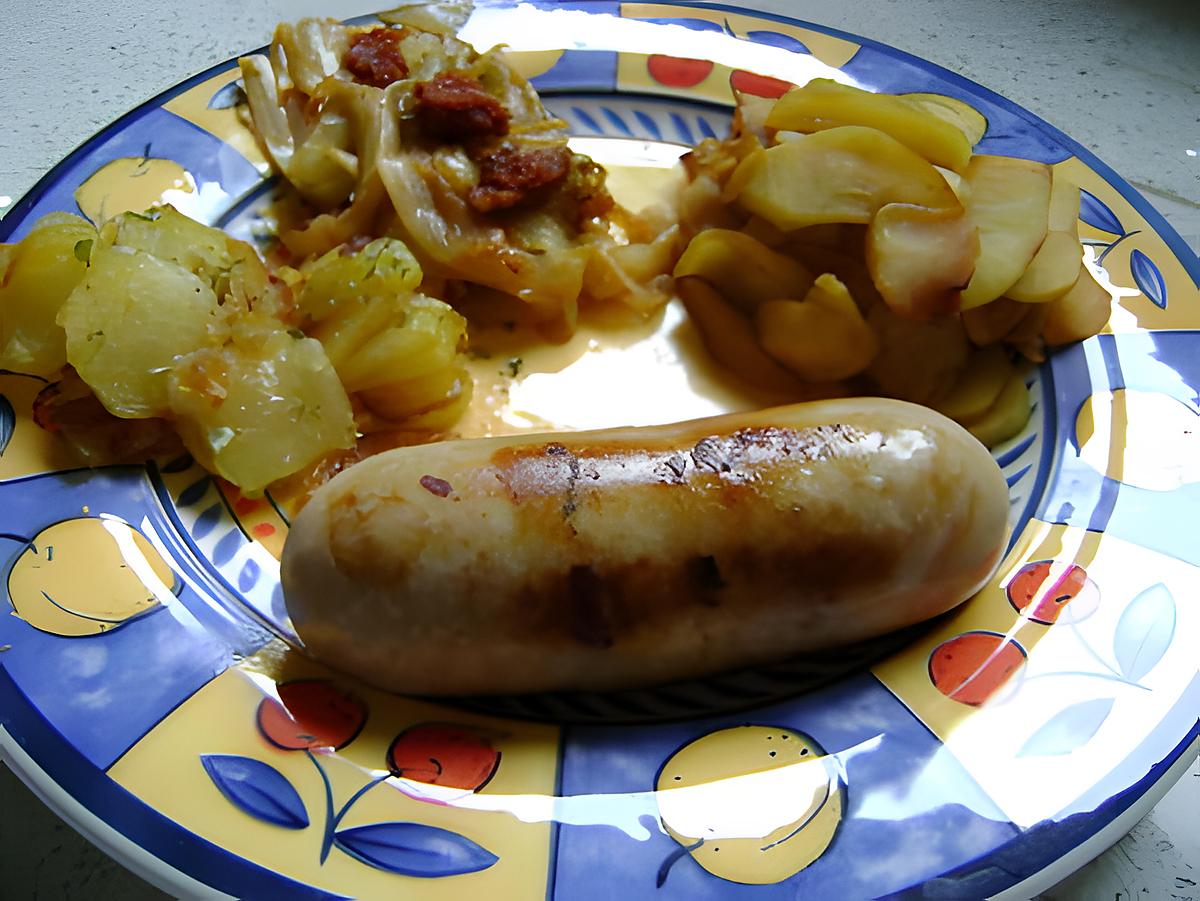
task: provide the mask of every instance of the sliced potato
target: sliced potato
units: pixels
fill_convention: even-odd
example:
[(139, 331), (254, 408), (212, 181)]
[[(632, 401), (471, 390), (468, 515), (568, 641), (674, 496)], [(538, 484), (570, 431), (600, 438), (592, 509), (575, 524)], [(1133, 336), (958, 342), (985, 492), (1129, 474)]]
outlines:
[(750, 320), (720, 295), (708, 282), (694, 275), (677, 279), (676, 290), (699, 331), (705, 347), (718, 364), (758, 387), (779, 391), (793, 391), (799, 386), (795, 377), (766, 354), (759, 344)]
[(367, 408), (376, 415), (392, 421), (406, 421), (411, 418), (450, 406), (464, 407), (473, 390), (473, 381), (464, 368), (458, 365), (450, 365), (420, 375), (410, 379), (403, 379), (362, 391), (358, 395)]
[(808, 133), (844, 126), (866, 126), (886, 133), (930, 162), (955, 171), (962, 171), (967, 165), (972, 146), (961, 128), (929, 110), (920, 103), (914, 103), (896, 95), (875, 93), (819, 77), (788, 92), (778, 99), (766, 119), (767, 128)]
[(747, 158), (732, 177), (742, 185), (736, 199), (746, 209), (785, 231), (831, 222), (868, 223), (878, 209), (888, 203), (910, 203), (931, 208), (957, 209), (961, 205), (945, 179), (930, 163), (898, 141), (876, 129), (859, 126), (846, 126), (822, 131), (783, 143)]
[(1107, 323), (1111, 313), (1111, 296), (1096, 280), (1087, 266), (1081, 263), (1077, 280), (1068, 292), (1047, 305), (1047, 317), (1042, 331), (1047, 345), (1057, 346), (1083, 340), (1100, 332)]
[(112, 220), (107, 232), (111, 229), (113, 243), (139, 250), (161, 259), (173, 262), (196, 275), (215, 288), (218, 281), (233, 265), (235, 259), (230, 247), (232, 241), (224, 232), (193, 220), (168, 205), (143, 213), (125, 212)]
[(306, 280), (297, 298), (298, 311), (308, 322), (319, 323), (345, 303), (354, 303), (366, 298), (407, 299), (421, 282), (423, 272), (420, 265), (403, 241), (392, 238), (381, 238), (371, 242), (357, 252), (346, 253), (340, 248), (327, 252), (302, 270)]
[(0, 282), (0, 368), (45, 377), (53, 376), (67, 362), (66, 337), (55, 320), (65, 300), (84, 277), (96, 233), (95, 228), (83, 219), (62, 214), (52, 214), (40, 220), (23, 240), (14, 245), (3, 245), (8, 262)]
[(1074, 234), (1063, 231), (1049, 231), (1034, 257), (1018, 281), (1006, 291), (1006, 296), (1023, 303), (1044, 303), (1061, 296), (1071, 289), (1077, 279), (1083, 252), (1082, 245)]
[(201, 464), (251, 494), (260, 492), (270, 483), (291, 474), (333, 450), (352, 446), (355, 438), (352, 411), (346, 395), (319, 342), (282, 329), (276, 321), (240, 322), (229, 344), (198, 349), (179, 361), (167, 381), (168, 406), (186, 446)]
[(674, 268), (674, 277), (698, 276), (705, 279), (725, 298), (750, 314), (761, 303), (770, 299), (803, 297), (813, 283), (813, 277), (800, 262), (774, 251), (754, 238), (740, 232), (723, 229), (708, 229), (694, 237)]
[(932, 209), (906, 204), (889, 204), (879, 209), (868, 228), (865, 245), (865, 260), (873, 281), (883, 298), (896, 313), (916, 319), (958, 311), (962, 291), (971, 279), (979, 246), (977, 231), (961, 209)]
[(987, 119), (973, 107), (961, 100), (945, 95), (930, 93), (909, 93), (898, 96), (904, 101), (931, 115), (941, 119), (961, 131), (971, 147), (980, 141), (986, 132), (987, 126)]
[(339, 374), (348, 391), (355, 392), (389, 384), (398, 380), (417, 378), (448, 366), (458, 358), (466, 340), (466, 320), (446, 304), (431, 298), (420, 297), (410, 305), (402, 325), (391, 327), (373, 336), (340, 364)]
[(969, 309), (993, 301), (1016, 283), (1033, 259), (1047, 235), (1051, 180), (1049, 167), (1040, 162), (1008, 157), (977, 155), (971, 159), (964, 176), (966, 210), (970, 220), (979, 230), (980, 250), (972, 280), (962, 295), (962, 308)]
[(1007, 350), (998, 346), (992, 346), (972, 353), (959, 380), (947, 395), (937, 403), (938, 411), (960, 423), (973, 421), (981, 417), (991, 408), (1010, 379), (1014, 369)]
[(979, 418), (965, 424), (966, 429), (988, 448), (994, 447), (1020, 433), (1028, 421), (1031, 413), (1031, 406), (1024, 374), (1018, 370), (1014, 369), (993, 404)]
[(755, 313), (755, 325), (760, 344), (769, 355), (806, 381), (823, 382), (845, 379), (866, 369), (878, 350), (875, 337), (844, 285), (832, 274), (824, 274), (818, 277), (802, 302), (790, 300), (770, 300), (760, 305)]
[(111, 413), (124, 418), (145, 418), (165, 415), (169, 410), (167, 387), (169, 372), (180, 357), (223, 340), (227, 323), (208, 284), (180, 266), (144, 252), (118, 246), (98, 247), (93, 253), (87, 275), (62, 305), (57, 321), (66, 332), (66, 357)]

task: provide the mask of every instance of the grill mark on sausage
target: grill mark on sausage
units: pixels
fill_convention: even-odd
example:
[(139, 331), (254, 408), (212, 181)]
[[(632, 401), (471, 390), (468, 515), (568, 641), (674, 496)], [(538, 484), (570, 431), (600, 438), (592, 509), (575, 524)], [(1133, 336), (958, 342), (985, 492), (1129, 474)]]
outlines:
[(487, 91), (477, 79), (455, 73), (441, 73), (429, 81), (417, 83), (414, 88), (417, 117), (424, 127), (434, 135), (444, 140), (461, 142), (474, 138), (507, 135), (509, 127), (509, 113), (499, 101)]
[(696, 598), (701, 604), (712, 607), (719, 606), (720, 602), (718, 593), (727, 586), (714, 555), (704, 555), (691, 558), (686, 564), (686, 578), (693, 588)]
[(588, 647), (606, 649), (614, 645), (613, 603), (610, 588), (599, 574), (589, 565), (575, 565), (568, 571), (566, 592), (567, 618), (570, 634), (575, 640)]
[(497, 450), (491, 458), (494, 476), (517, 504), (527, 497), (561, 495), (578, 500), (574, 495), (579, 480), (585, 476), (594, 490), (637, 484), (677, 485), (715, 476), (727, 483), (742, 484), (756, 480), (764, 469), (785, 460), (803, 463), (836, 457), (868, 436), (852, 426), (837, 424), (804, 429), (758, 428), (743, 429), (729, 435), (703, 437), (688, 451), (644, 449), (618, 443), (575, 446), (556, 444), (507, 447)]
[(383, 88), (395, 81), (408, 77), (408, 68), (399, 46), (400, 41), (404, 35), (403, 30), (382, 27), (356, 34), (352, 37), (350, 46), (343, 56), (342, 63), (358, 83)]

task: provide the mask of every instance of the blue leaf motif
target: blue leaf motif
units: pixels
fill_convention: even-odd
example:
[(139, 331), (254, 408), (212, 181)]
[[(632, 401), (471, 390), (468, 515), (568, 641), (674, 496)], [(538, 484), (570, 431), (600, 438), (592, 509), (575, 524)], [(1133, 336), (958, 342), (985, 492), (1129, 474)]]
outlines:
[(15, 414), (11, 404), (4, 395), (0, 395), (0, 456), (2, 456), (10, 440), (15, 429)]
[(182, 507), (188, 507), (198, 502), (206, 493), (212, 483), (208, 476), (204, 476), (182, 491), (177, 500), (177, 506)]
[(642, 127), (653, 139), (662, 141), (662, 133), (654, 119), (642, 110), (634, 110), (634, 116)]
[(245, 540), (239, 530), (231, 529), (218, 541), (213, 550), (212, 557), (213, 562), (220, 566), (229, 562), (235, 555)]
[(247, 101), (241, 79), (227, 83), (215, 92), (207, 104), (208, 109), (226, 109), (235, 107)]
[(194, 524), (192, 530), (193, 536), (197, 539), (203, 538), (209, 534), (221, 520), (224, 508), (217, 503), (210, 506), (201, 513)]
[(1087, 190), (1081, 189), (1080, 218), (1086, 223), (1100, 230), (1113, 234), (1120, 235), (1124, 233), (1124, 229), (1116, 216), (1108, 206)]
[(1167, 309), (1167, 289), (1161, 273), (1157, 267), (1146, 254), (1136, 248), (1130, 255), (1130, 268), (1135, 282), (1140, 291), (1157, 306), (1162, 309)]
[(265, 763), (249, 757), (211, 754), (201, 756), (202, 765), (215, 785), (229, 801), (245, 813), (257, 819), (290, 829), (303, 829), (310, 824), (304, 804), (297, 791), (282, 773)]
[(1172, 595), (1165, 585), (1160, 583), (1141, 592), (1122, 613), (1115, 630), (1113, 648), (1116, 661), (1123, 675), (1136, 682), (1150, 672), (1161, 659), (1172, 642), (1176, 623), (1176, 605)]
[(748, 31), (746, 35), (751, 41), (789, 50), (798, 53), (811, 54), (810, 50), (804, 43), (792, 36), (766, 30)]
[(261, 573), (261, 568), (255, 560), (251, 559), (246, 561), (239, 573), (237, 578), (239, 590), (245, 593), (253, 589), (257, 583)]
[(627, 136), (632, 137), (633, 133), (628, 125), (615, 110), (604, 106), (601, 111), (609, 122), (620, 132)]
[(334, 834), (334, 843), (344, 851), (364, 863), (385, 871), (416, 877), (441, 877), (476, 872), (492, 866), (499, 858), (474, 842), (454, 832), (423, 824), (408, 822), (373, 823), (340, 831)]
[(579, 106), (572, 106), (571, 111), (585, 127), (598, 134), (604, 134), (604, 130), (588, 112)]
[(1056, 756), (1065, 755), (1084, 745), (1094, 736), (1110, 713), (1115, 699), (1103, 698), (1073, 704), (1052, 717), (1034, 732), (1017, 753), (1018, 758), (1034, 756)]

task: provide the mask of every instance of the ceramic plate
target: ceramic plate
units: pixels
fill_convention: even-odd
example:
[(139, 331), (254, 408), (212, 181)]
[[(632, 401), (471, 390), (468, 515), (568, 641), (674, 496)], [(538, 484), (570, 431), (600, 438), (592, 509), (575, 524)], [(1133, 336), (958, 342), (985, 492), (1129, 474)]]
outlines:
[[(0, 372), (0, 569), (9, 615), (0, 618), (0, 750), (37, 793), (110, 853), (172, 893), (261, 897), (673, 899), (909, 896), (947, 898), (1031, 893), (1099, 852), (1148, 807), (1187, 761), (1198, 735), (1200, 614), (1200, 432), (1198, 426), (1200, 263), (1145, 200), (1081, 146), (1023, 109), (947, 71), (874, 42), (810, 24), (715, 5), (566, 2), (477, 9), (464, 35), (481, 46), (506, 40), (553, 110), (626, 181), (660, 182), (685, 146), (729, 129), (732, 85), (767, 97), (822, 74), (887, 92), (941, 92), (969, 102), (989, 120), (979, 151), (1043, 160), (1083, 186), (1078, 231), (1115, 304), (1104, 334), (1056, 352), (1028, 383), (1035, 412), (1027, 430), (995, 452), (1011, 487), (1013, 540), (996, 579), (954, 614), (907, 635), (881, 659), (878, 647), (643, 692), (500, 699), (449, 704), (383, 695), (295, 658), (278, 639), (290, 635), (277, 578), (287, 512), (212, 480), (186, 457), (160, 467), (74, 468), (56, 438), (30, 422), (39, 380)], [(96, 217), (166, 199), (195, 217), (253, 236), (271, 189), (265, 162), (237, 117), (234, 62), (198, 75), (118, 120), (63, 161), (0, 222), (0, 239), (18, 240), (43, 213), (63, 209)], [(506, 384), (529, 412), (568, 427), (711, 412), (734, 403), (688, 376), (687, 328), (671, 310), (640, 342), (584, 345), (563, 373), (581, 384), (631, 370), (615, 405), (583, 404), (594, 422), (555, 407), (546, 372), (526, 371)], [(647, 392), (667, 398), (662, 409), (632, 403)], [(638, 391), (648, 364), (657, 391)]]

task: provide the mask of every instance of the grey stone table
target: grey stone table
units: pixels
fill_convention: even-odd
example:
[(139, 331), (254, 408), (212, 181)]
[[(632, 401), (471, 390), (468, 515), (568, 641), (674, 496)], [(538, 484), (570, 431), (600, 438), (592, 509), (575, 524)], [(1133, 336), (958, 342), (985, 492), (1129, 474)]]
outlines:
[[(1200, 249), (1200, 3), (1195, 0), (1097, 0), (1087, 3), (1065, 0), (757, 0), (745, 4), (869, 36), (945, 66), (1018, 102), (1088, 146), (1139, 189), (1195, 249)], [(0, 0), (0, 32), (6, 52), (0, 104), (0, 215), (77, 144), (128, 109), (186, 77), (243, 50), (265, 43), (276, 21), (312, 14), (358, 15), (386, 5), (386, 0), (164, 0), (148, 6), (109, 0)], [(113, 862), (46, 809), (11, 773), (0, 766), (0, 899), (161, 898), (163, 894)], [(1044, 894), (1043, 899), (1200, 900), (1200, 766), (1196, 763), (1152, 811), (1112, 848)]]

